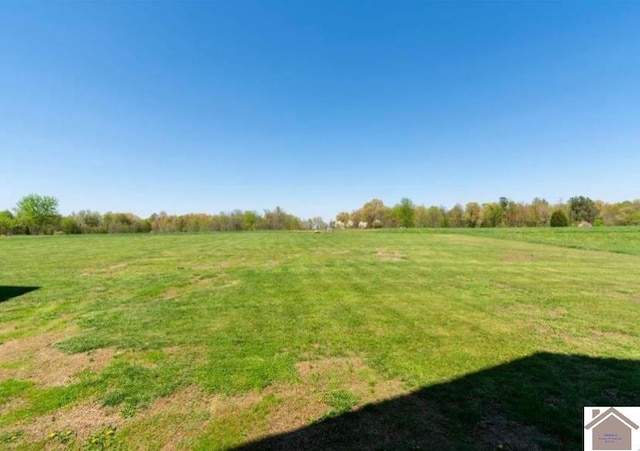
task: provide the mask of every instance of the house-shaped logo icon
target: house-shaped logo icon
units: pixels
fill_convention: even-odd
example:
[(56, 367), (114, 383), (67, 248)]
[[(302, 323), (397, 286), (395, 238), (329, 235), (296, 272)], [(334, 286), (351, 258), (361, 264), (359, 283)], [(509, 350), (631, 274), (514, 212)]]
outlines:
[(585, 427), (586, 430), (591, 430), (592, 436), (592, 450), (632, 450), (632, 429), (637, 429), (640, 427), (613, 407), (611, 407), (603, 412), (599, 409), (592, 409), (592, 419)]

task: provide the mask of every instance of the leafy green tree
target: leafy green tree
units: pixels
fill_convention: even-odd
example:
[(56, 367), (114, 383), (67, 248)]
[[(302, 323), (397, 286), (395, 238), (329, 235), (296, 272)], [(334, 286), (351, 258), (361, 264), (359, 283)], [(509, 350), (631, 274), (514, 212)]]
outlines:
[(256, 212), (252, 211), (245, 211), (243, 215), (243, 230), (255, 230), (260, 220), (260, 216)]
[(58, 204), (58, 200), (54, 197), (35, 194), (29, 194), (21, 199), (17, 204), (15, 209), (17, 222), (25, 227), (30, 234), (37, 234), (43, 232), (51, 231), (60, 217), (57, 210)]
[(432, 206), (428, 207), (421, 205), (414, 208), (415, 216), (415, 227), (426, 228), (424, 227), (432, 228), (447, 227), (447, 212), (445, 207)]
[(407, 198), (402, 198), (399, 204), (398, 204), (393, 208), (394, 212), (394, 216), (396, 216), (398, 220), (398, 224), (402, 227), (410, 228), (415, 226), (414, 218), (415, 214), (413, 202)]
[(61, 230), (66, 234), (82, 234), (82, 229), (74, 216), (67, 216), (61, 219)]
[(568, 226), (568, 219), (564, 212), (560, 210), (555, 210), (551, 216), (550, 221), (550, 226), (553, 227), (564, 227)]
[(497, 227), (501, 225), (505, 214), (504, 209), (501, 202), (499, 203), (487, 203), (482, 206), (482, 227)]
[(13, 214), (8, 210), (0, 211), (0, 234), (11, 234), (16, 226), (16, 222)]
[(593, 223), (598, 216), (599, 212), (597, 207), (593, 200), (587, 197), (581, 196), (576, 196), (569, 199), (569, 208), (571, 221), (576, 222), (589, 221), (587, 222)]

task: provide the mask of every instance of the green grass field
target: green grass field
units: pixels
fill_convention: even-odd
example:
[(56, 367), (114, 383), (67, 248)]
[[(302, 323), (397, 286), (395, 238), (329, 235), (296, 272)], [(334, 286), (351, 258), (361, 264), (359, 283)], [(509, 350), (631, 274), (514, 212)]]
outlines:
[(577, 230), (356, 231), (317, 234), (304, 232), (28, 237), (0, 237), (0, 448), (33, 449), (224, 449), (241, 447), (247, 449), (580, 449), (583, 405), (640, 405), (640, 228)]

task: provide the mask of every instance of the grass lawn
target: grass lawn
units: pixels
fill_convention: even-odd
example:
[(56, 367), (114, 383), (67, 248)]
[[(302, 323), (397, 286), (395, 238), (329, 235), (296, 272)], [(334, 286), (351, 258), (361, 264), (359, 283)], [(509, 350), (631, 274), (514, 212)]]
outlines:
[(0, 448), (150, 449), (173, 448), (204, 449), (340, 449), (581, 449), (583, 405), (640, 405), (640, 228), (577, 230), (358, 231), (316, 234), (299, 232), (29, 237), (0, 237)]

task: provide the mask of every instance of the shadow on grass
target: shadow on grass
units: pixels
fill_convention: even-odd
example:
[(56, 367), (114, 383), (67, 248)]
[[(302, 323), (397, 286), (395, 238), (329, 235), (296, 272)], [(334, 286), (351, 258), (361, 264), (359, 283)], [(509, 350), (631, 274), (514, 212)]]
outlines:
[(34, 291), (41, 287), (16, 286), (0, 286), (0, 302), (3, 302), (15, 297)]
[(447, 383), (426, 387), (401, 397), (365, 406), (358, 410), (320, 421), (298, 430), (270, 437), (238, 447), (237, 450), (298, 450), (378, 449), (475, 450), (555, 450), (582, 449), (583, 406), (640, 406), (640, 361), (594, 358), (585, 356), (540, 353), (465, 376)]

